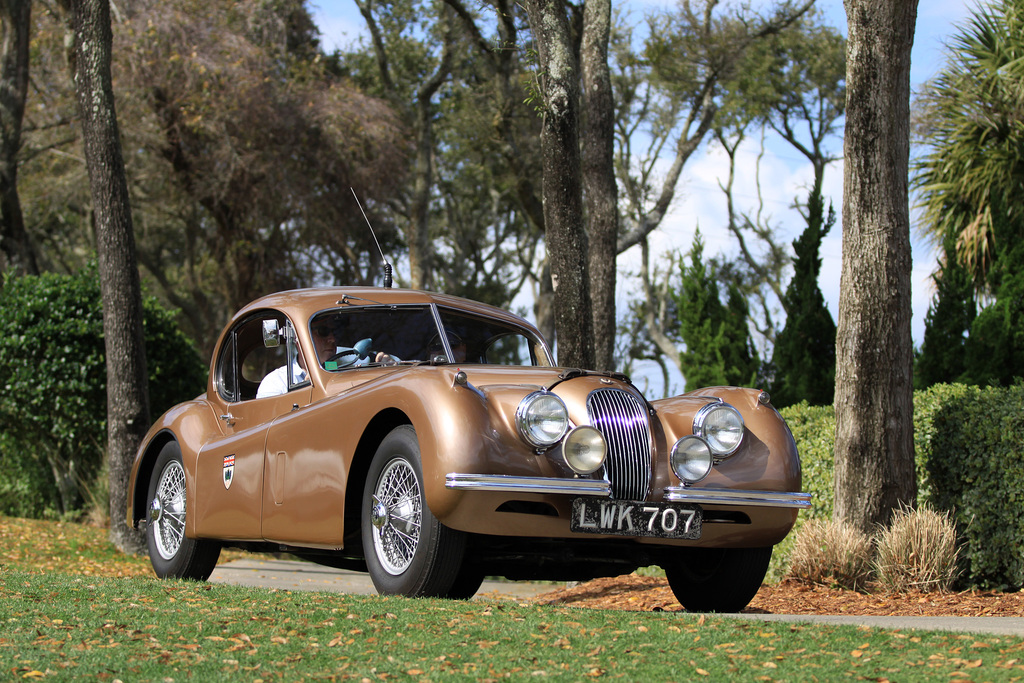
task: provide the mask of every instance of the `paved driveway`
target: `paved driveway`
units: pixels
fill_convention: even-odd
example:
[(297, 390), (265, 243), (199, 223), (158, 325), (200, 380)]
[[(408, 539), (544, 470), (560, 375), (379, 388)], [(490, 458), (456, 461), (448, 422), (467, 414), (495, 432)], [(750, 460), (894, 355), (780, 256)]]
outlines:
[[(352, 594), (375, 594), (372, 584), (367, 574), (325, 567), (309, 563), (286, 560), (266, 559), (250, 560), (235, 560), (218, 566), (210, 578), (210, 582), (287, 590), (325, 591)], [(880, 616), (740, 614), (727, 616), (764, 621), (802, 622), (836, 625), (852, 625), (895, 630), (939, 630), (1024, 637), (1024, 617), (884, 617)], [(525, 600), (554, 589), (554, 585), (523, 582), (501, 582), (485, 581), (474, 599)]]

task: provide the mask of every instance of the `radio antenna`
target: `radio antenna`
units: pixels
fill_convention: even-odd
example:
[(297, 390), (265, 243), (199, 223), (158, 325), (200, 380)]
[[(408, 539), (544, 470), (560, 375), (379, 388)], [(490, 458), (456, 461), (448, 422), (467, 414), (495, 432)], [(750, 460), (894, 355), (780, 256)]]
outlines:
[(370, 222), (354, 190), (354, 188), (350, 187), (352, 194), (369, 229), (382, 258), (382, 264), (384, 268), (384, 288), (392, 288), (392, 266), (388, 261), (381, 247)]

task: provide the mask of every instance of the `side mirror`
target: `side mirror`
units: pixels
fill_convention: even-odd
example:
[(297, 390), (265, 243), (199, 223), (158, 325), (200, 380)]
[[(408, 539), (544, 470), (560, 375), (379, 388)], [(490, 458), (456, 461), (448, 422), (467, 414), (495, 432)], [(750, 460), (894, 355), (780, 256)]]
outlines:
[(275, 319), (270, 319), (262, 321), (263, 335), (263, 342), (265, 347), (270, 348), (274, 348), (280, 346), (280, 335), (279, 322)]

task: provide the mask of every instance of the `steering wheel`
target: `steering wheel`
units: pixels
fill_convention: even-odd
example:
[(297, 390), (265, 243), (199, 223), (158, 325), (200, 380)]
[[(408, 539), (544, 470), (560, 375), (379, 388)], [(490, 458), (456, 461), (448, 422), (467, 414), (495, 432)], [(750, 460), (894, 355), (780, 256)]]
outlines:
[(334, 354), (326, 359), (324, 363), (337, 362), (339, 366), (347, 366), (359, 359), (359, 353), (357, 349), (352, 348), (348, 348)]
[(325, 365), (330, 362), (337, 362), (339, 367), (345, 367), (359, 360), (363, 360), (371, 354), (372, 338), (366, 338), (357, 342), (353, 348), (346, 348), (339, 351), (328, 358), (324, 361)]

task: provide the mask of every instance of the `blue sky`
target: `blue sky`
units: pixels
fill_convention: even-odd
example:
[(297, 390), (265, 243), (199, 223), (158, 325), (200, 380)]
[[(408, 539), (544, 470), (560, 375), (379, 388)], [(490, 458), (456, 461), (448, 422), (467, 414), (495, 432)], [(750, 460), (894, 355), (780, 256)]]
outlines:
[[(722, 151), (707, 147), (702, 155), (692, 159), (677, 190), (677, 200), (653, 243), (654, 253), (688, 249), (698, 224), (706, 241), (706, 254), (734, 254), (736, 247), (727, 236), (714, 233), (713, 226), (724, 224), (725, 203), (717, 184), (717, 178), (724, 178), (728, 166)], [(771, 145), (758, 175), (754, 162), (758, 151), (753, 146), (745, 152), (750, 163), (744, 164), (736, 186), (752, 188), (749, 193), (741, 194), (751, 208), (757, 202), (755, 187), (760, 181), (765, 210), (778, 225), (800, 227), (797, 218), (789, 207), (794, 197), (805, 194), (811, 176), (809, 167), (799, 155), (777, 145)], [(911, 80), (915, 88), (936, 73), (943, 63), (943, 46), (958, 25), (965, 20), (976, 3), (972, 0), (920, 0), (913, 52)], [(314, 0), (312, 5), (325, 45), (344, 45), (357, 38), (364, 28), (353, 0)], [(914, 239), (913, 303), (914, 309), (913, 333), (916, 345), (923, 337), (924, 319), (932, 294), (930, 275), (935, 265), (935, 255), (929, 246)], [(834, 317), (837, 313), (841, 256), (841, 225), (837, 225), (822, 246), (823, 267), (820, 285)], [(825, 191), (841, 215), (842, 191), (842, 162), (832, 165), (827, 174)], [(829, 22), (846, 34), (846, 17), (842, 0), (819, 0), (818, 7)], [(618, 6), (628, 8), (638, 23), (646, 10), (673, 6), (675, 0), (635, 0)], [(619, 270), (624, 275), (634, 269), (638, 256), (627, 253), (620, 257)], [(625, 303), (626, 292), (636, 289), (626, 281), (620, 302)], [(841, 154), (841, 140), (836, 138), (833, 150)]]

